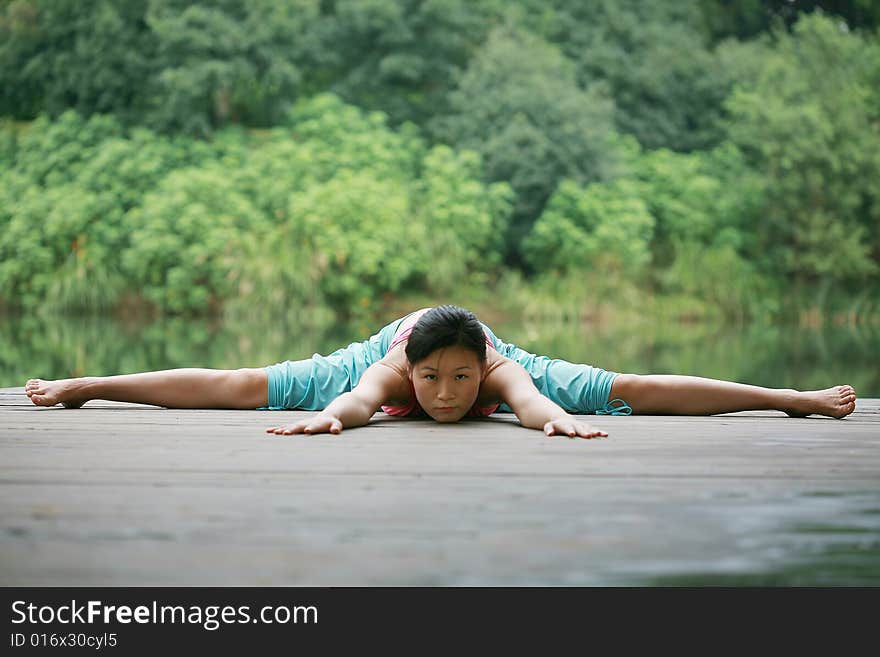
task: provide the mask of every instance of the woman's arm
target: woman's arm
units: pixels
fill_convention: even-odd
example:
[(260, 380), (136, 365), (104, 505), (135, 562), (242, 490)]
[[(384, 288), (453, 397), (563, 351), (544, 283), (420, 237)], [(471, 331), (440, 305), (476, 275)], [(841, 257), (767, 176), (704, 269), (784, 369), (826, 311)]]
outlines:
[(358, 383), (352, 391), (344, 393), (335, 399), (324, 409), (312, 418), (281, 426), (267, 429), (266, 432), (286, 435), (302, 433), (310, 434), (327, 432), (337, 434), (344, 429), (365, 425), (383, 402), (387, 401), (395, 388), (400, 384), (400, 374), (381, 360), (368, 367)]
[(506, 358), (501, 364), (494, 368), (487, 378), (487, 383), (499, 393), (499, 397), (512, 409), (524, 427), (543, 430), (547, 435), (562, 434), (572, 437), (578, 436), (589, 438), (608, 435), (573, 417), (551, 400), (540, 393), (526, 370), (519, 364)]

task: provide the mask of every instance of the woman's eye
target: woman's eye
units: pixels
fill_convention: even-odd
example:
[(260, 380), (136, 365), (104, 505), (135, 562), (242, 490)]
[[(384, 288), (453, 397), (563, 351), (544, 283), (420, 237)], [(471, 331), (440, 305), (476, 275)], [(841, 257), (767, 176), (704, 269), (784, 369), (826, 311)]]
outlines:
[(456, 375), (458, 380), (463, 380), (467, 378), (467, 375), (463, 374)]
[(434, 375), (429, 375), (431, 374), (427, 375), (424, 377), (428, 380), (432, 380), (436, 379), (436, 376)]

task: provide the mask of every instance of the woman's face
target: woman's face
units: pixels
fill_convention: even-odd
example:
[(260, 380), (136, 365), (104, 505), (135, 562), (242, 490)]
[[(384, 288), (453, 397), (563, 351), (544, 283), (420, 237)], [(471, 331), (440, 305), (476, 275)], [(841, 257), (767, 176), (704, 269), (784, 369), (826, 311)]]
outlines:
[(410, 365), (410, 373), (417, 401), (427, 414), (439, 422), (455, 422), (465, 416), (477, 399), (481, 382), (485, 375), (485, 366), (474, 352), (461, 346), (451, 346), (436, 350), (420, 362)]

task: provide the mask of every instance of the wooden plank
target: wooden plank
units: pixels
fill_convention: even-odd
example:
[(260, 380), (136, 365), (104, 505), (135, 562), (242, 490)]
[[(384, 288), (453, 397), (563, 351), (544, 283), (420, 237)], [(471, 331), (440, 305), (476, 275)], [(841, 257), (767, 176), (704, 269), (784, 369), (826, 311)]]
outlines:
[[(79, 410), (33, 407), (20, 389), (0, 389), (0, 585), (283, 585), (636, 584), (709, 573), (710, 577), (789, 573), (793, 564), (810, 564), (811, 583), (880, 584), (880, 399), (860, 400), (855, 414), (842, 421), (820, 418), (790, 419), (779, 413), (757, 412), (709, 417), (594, 417), (587, 420), (610, 431), (611, 438), (591, 441), (553, 438), (519, 427), (512, 415), (446, 425), (377, 415), (372, 425), (335, 436), (277, 438), (263, 433), (265, 427), (309, 414), (298, 412), (172, 410), (113, 402), (91, 402)], [(855, 564), (841, 571), (841, 554)]]

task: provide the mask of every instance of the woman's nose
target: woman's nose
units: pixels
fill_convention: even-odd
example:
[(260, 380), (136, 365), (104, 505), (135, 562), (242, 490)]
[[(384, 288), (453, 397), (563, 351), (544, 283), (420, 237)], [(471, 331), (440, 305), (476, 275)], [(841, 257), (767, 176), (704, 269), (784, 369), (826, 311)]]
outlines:
[(438, 399), (445, 400), (454, 398), (454, 393), (451, 385), (442, 382), (438, 390)]

